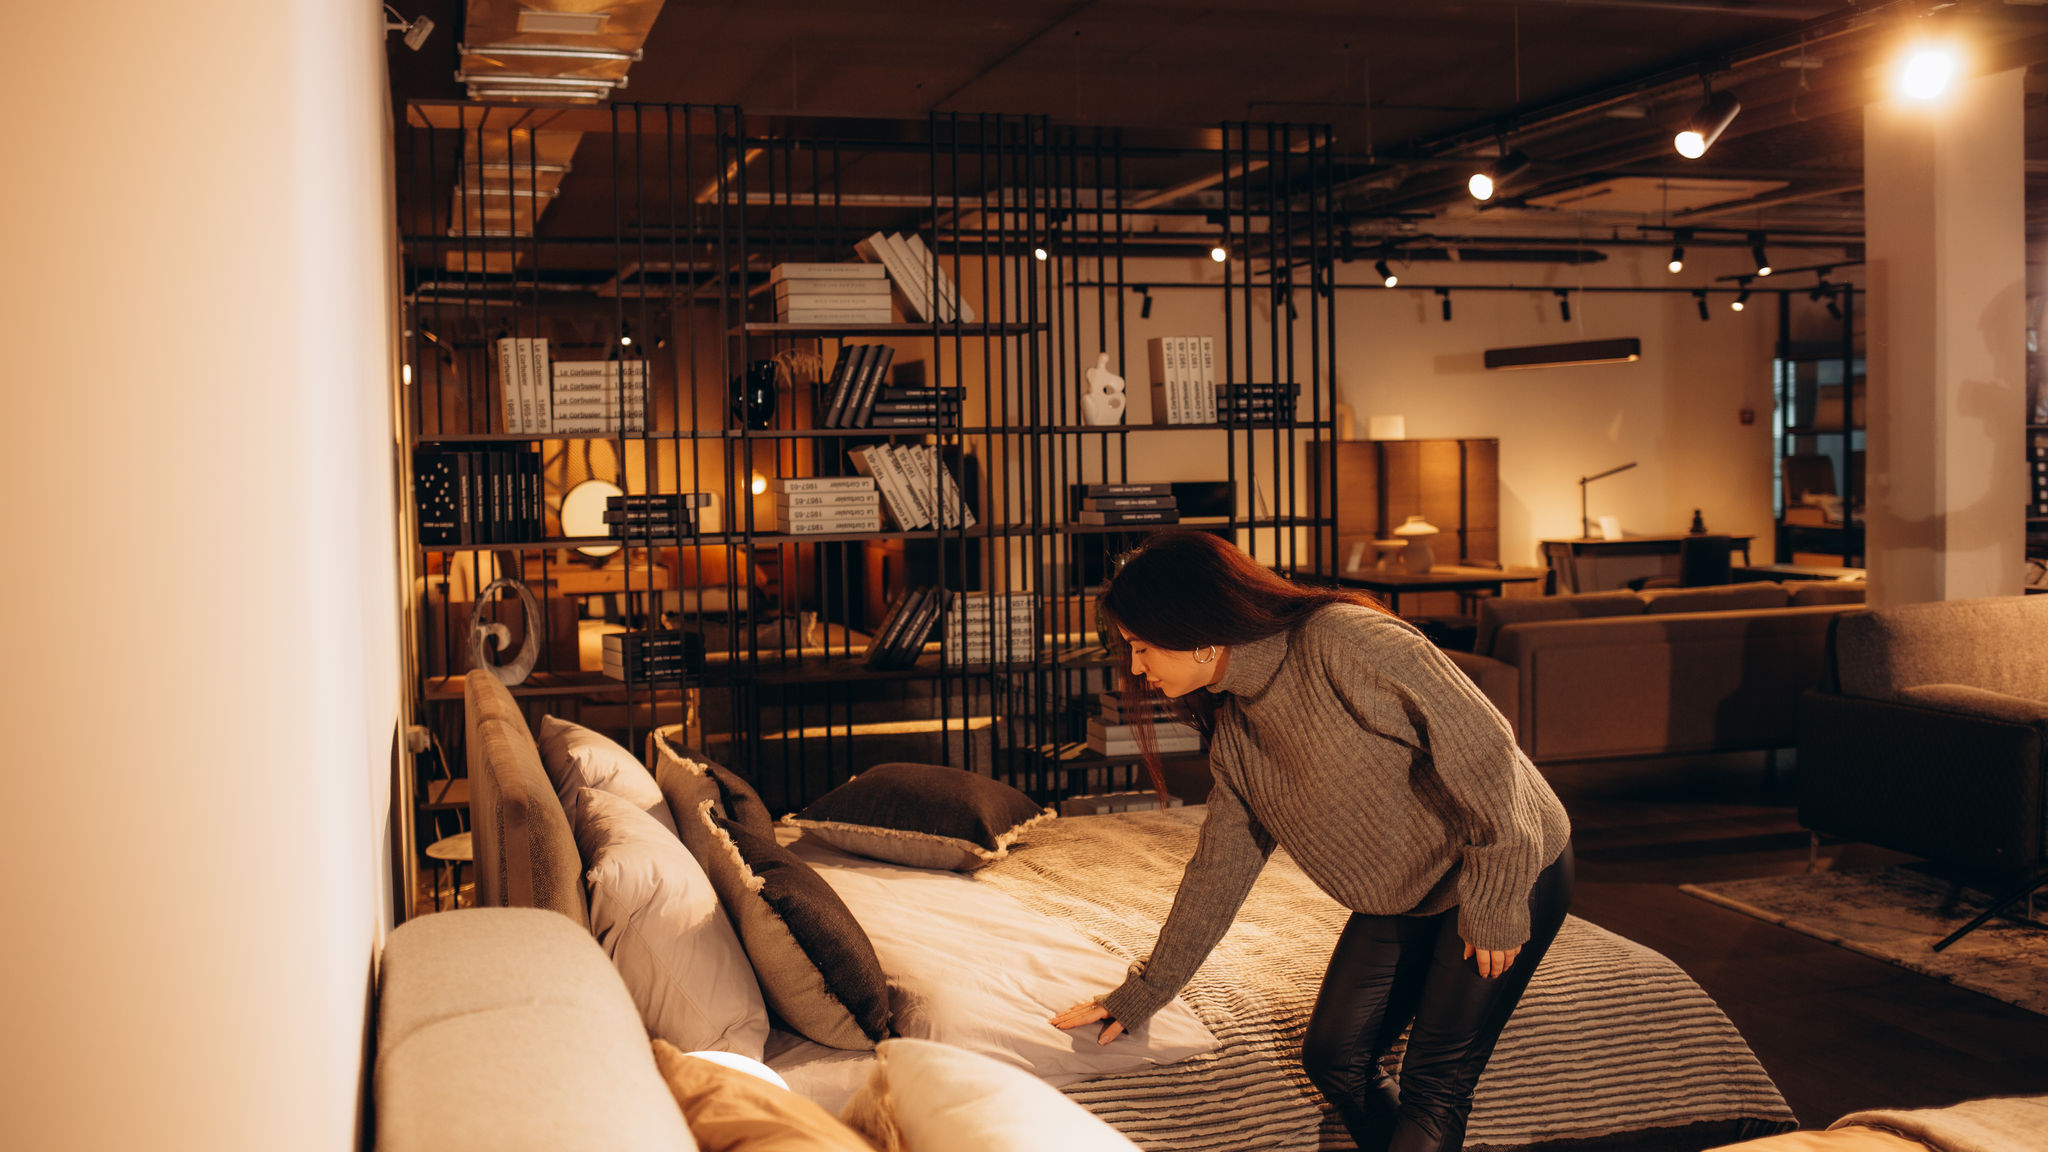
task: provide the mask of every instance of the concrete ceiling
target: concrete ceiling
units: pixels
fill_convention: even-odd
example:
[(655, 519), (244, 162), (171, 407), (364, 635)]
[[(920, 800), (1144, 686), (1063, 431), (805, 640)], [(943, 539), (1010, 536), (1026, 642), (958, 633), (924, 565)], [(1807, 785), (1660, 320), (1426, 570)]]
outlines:
[[(1852, 235), (1860, 234), (1861, 112), (1901, 41), (1918, 32), (1949, 32), (1968, 40), (1985, 68), (2029, 67), (2028, 148), (2034, 223), (2048, 226), (2048, 5), (2018, 0), (1843, 2), (1839, 0), (1212, 0), (1008, 0), (998, 3), (921, 0), (666, 2), (618, 100), (738, 105), (751, 115), (922, 117), (935, 112), (1041, 113), (1066, 124), (1211, 127), (1228, 120), (1282, 120), (1334, 126), (1345, 211), (1361, 233), (1641, 235), (1644, 180), (1741, 181), (1734, 196), (1691, 193), (1707, 206), (1654, 213), (1655, 222)], [(454, 46), (463, 36), (460, 0), (394, 0), (403, 15), (430, 14), (443, 29), (418, 53), (391, 41), (395, 98), (460, 100)], [(1741, 97), (1745, 110), (1703, 160), (1685, 161), (1673, 152), (1670, 135), (1701, 101), (1704, 81)], [(1531, 156), (1529, 174), (1484, 209), (1463, 194), (1465, 175), (1504, 143)], [(1605, 212), (1569, 190), (1614, 181), (1633, 190), (1626, 211)]]

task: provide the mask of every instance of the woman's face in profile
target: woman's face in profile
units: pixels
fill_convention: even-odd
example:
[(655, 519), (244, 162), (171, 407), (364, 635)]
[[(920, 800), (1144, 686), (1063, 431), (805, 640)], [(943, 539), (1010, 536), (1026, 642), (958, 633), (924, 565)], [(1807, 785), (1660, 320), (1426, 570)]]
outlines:
[(1217, 662), (1197, 663), (1192, 652), (1158, 648), (1134, 636), (1120, 625), (1118, 629), (1128, 648), (1131, 673), (1168, 697), (1179, 697), (1211, 684), (1217, 668)]

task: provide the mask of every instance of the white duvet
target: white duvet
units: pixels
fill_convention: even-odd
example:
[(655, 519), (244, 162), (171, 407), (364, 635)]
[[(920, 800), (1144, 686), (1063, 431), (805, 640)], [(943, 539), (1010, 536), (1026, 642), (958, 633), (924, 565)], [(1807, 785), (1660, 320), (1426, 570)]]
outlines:
[[(832, 886), (868, 934), (891, 986), (895, 1033), (966, 1048), (1022, 1067), (1055, 1085), (1178, 1062), (1216, 1048), (1217, 1040), (1190, 1008), (1176, 998), (1135, 1034), (1104, 1047), (1096, 1042), (1096, 1026), (1063, 1033), (1046, 1022), (1056, 1013), (1115, 988), (1127, 975), (1122, 962), (1079, 934), (991, 887), (958, 873), (909, 868), (849, 855), (809, 838), (798, 838), (789, 846)], [(833, 1110), (864, 1081), (872, 1053), (842, 1053), (779, 1035), (769, 1041), (768, 1061), (798, 1090)]]

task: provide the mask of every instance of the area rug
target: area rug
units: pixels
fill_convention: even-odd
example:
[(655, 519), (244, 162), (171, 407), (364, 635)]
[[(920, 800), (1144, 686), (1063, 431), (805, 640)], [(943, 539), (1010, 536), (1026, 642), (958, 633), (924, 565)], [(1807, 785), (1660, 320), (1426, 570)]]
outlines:
[(1951, 910), (1943, 911), (1949, 884), (1911, 867), (1896, 866), (1869, 871), (1828, 871), (1682, 886), (1683, 891), (1720, 905), (1872, 957), (1967, 988), (2040, 1014), (2048, 1015), (2048, 930), (1996, 917), (1940, 953), (1931, 946), (1987, 906), (1991, 899), (1967, 888)]

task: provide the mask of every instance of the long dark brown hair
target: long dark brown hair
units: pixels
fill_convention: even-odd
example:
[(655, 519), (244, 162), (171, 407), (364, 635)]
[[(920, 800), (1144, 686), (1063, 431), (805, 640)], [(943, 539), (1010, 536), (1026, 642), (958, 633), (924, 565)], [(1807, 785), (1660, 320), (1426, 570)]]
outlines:
[(1364, 594), (1291, 581), (1266, 568), (1231, 543), (1206, 531), (1172, 530), (1151, 535), (1141, 546), (1121, 557), (1098, 600), (1098, 616), (1109, 649), (1120, 656), (1119, 680), (1124, 709), (1156, 789), (1165, 797), (1164, 771), (1153, 723), (1156, 715), (1195, 726), (1207, 737), (1213, 734), (1214, 716), (1222, 701), (1217, 694), (1199, 690), (1179, 698), (1166, 698), (1130, 672), (1127, 646), (1118, 627), (1151, 646), (1177, 652), (1244, 644), (1290, 631), (1321, 609), (1334, 604), (1356, 604), (1385, 612), (1384, 607)]

